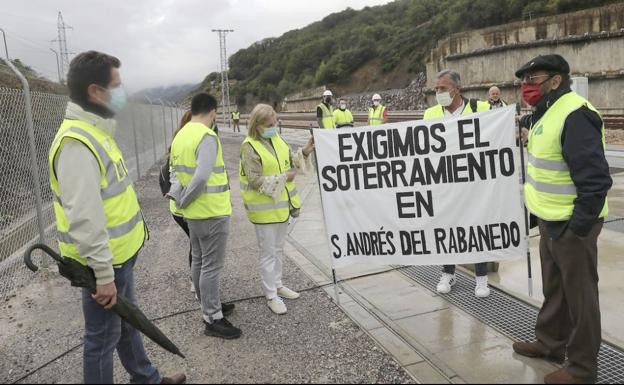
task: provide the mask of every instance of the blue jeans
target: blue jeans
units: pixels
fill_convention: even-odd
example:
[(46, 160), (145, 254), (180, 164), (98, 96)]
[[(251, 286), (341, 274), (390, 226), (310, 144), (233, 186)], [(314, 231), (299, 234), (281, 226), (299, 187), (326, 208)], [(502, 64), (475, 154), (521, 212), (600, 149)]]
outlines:
[[(487, 276), (488, 270), (487, 263), (476, 263), (475, 266), (475, 275), (478, 277)], [(455, 274), (456, 266), (454, 265), (444, 265), (444, 267), (443, 272), (449, 274)]]
[[(142, 338), (139, 332), (124, 322), (114, 313), (105, 309), (94, 300), (89, 292), (83, 289), (82, 299), (85, 324), (84, 351), (84, 383), (89, 384), (113, 384), (113, 355), (115, 348), (122, 364), (131, 377), (131, 383), (144, 384), (156, 384), (161, 382), (160, 372), (150, 363), (144, 348)], [(115, 279), (118, 295), (122, 295), (133, 304), (137, 304), (134, 280), (133, 269), (136, 261), (136, 257), (119, 268), (115, 268)]]

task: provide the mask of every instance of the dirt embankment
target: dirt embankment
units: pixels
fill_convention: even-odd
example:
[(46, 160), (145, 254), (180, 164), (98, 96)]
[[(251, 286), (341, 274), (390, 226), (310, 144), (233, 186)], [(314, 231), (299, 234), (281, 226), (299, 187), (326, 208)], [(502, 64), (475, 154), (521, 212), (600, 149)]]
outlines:
[[(29, 86), (31, 91), (42, 92), (57, 94), (67, 94), (67, 90), (65, 86), (60, 84), (48, 81), (49, 80), (34, 78), (28, 78)], [(16, 88), (21, 89), (22, 85), (18, 77), (13, 74), (1, 71), (0, 72), (0, 88)]]

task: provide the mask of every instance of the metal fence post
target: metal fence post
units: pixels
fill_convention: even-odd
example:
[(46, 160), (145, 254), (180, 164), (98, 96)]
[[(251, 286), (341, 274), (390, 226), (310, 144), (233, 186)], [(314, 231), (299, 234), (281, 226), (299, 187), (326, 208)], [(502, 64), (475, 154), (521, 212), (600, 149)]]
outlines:
[(172, 102), (170, 108), (169, 106), (170, 111), (171, 123), (171, 140), (173, 143), (173, 137), (176, 127), (176, 123), (174, 117), (174, 110), (175, 104), (173, 103)]
[[(36, 146), (34, 134), (34, 126), (32, 108), (32, 103), (30, 90), (28, 82), (24, 76), (11, 62), (8, 52), (8, 48), (6, 44), (6, 39), (4, 30), (0, 29), (4, 38), (6, 57), (5, 61), (10, 69), (15, 73), (22, 83), (23, 89), (29, 146), (30, 152), (30, 157), (36, 204), (37, 220), (39, 235), (39, 243), (45, 243), (45, 229), (43, 217), (43, 207), (41, 185), (39, 170), (37, 165)], [(43, 267), (48, 267), (48, 259), (43, 257)]]
[(158, 163), (157, 162), (156, 142), (153, 118), (152, 103), (152, 101), (146, 94), (145, 97), (149, 104), (149, 108), (148, 106), (150, 117), (150, 132), (152, 133), (153, 145), (154, 164)]
[(134, 141), (135, 155), (137, 171), (137, 179), (140, 179), (141, 175), (140, 170), (140, 160), (138, 144), (137, 136), (137, 132), (135, 118), (135, 110), (136, 106), (132, 105), (131, 109), (132, 125)]
[(168, 153), (167, 148), (166, 127), (166, 116), (165, 107), (164, 103), (162, 99), (159, 99), (161, 105), (163, 118), (163, 123), (164, 143), (164, 154)]

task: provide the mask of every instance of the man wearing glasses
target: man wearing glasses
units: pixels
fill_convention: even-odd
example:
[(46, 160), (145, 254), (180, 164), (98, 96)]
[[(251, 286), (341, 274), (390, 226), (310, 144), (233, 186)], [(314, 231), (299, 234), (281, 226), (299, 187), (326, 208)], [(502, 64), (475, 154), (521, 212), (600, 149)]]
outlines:
[(570, 67), (566, 60), (557, 54), (535, 57), (516, 72), (516, 76), (521, 79), (522, 98), (534, 108), (534, 113), (520, 121), (529, 128), (528, 150), (529, 156), (525, 194), (526, 206), (538, 219), (541, 238), (540, 243), (543, 289), (545, 300), (537, 319), (536, 330), (537, 342), (516, 342), (513, 347), (517, 354), (563, 363), (567, 352), (569, 362), (566, 367), (548, 375), (544, 379), (546, 384), (573, 383), (594, 383), (597, 378), (597, 357), (601, 342), (601, 327), (598, 285), (597, 258), (597, 239), (602, 229), (604, 218), (608, 213), (607, 194), (612, 184), (605, 152), (605, 129), (600, 113), (586, 100), (571, 90)]

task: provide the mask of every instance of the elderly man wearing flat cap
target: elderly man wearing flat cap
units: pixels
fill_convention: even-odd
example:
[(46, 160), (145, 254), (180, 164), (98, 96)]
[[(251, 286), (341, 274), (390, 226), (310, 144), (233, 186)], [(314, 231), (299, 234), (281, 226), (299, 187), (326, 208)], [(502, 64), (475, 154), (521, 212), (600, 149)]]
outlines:
[(564, 58), (558, 55), (545, 55), (536, 57), (520, 68), (515, 75), (521, 79), (522, 98), (535, 109), (533, 113), (520, 121), (530, 129), (528, 143), (529, 160), (525, 193), (526, 206), (538, 219), (541, 237), (540, 246), (544, 302), (537, 319), (535, 343), (516, 342), (513, 347), (515, 352), (521, 355), (564, 363), (567, 350), (568, 365), (544, 378), (546, 384), (571, 383), (594, 383), (597, 378), (597, 358), (601, 342), (601, 324), (598, 287), (597, 256), (597, 240), (608, 212), (607, 194), (612, 185), (605, 153), (605, 129), (600, 113), (586, 100), (571, 90), (570, 67)]

